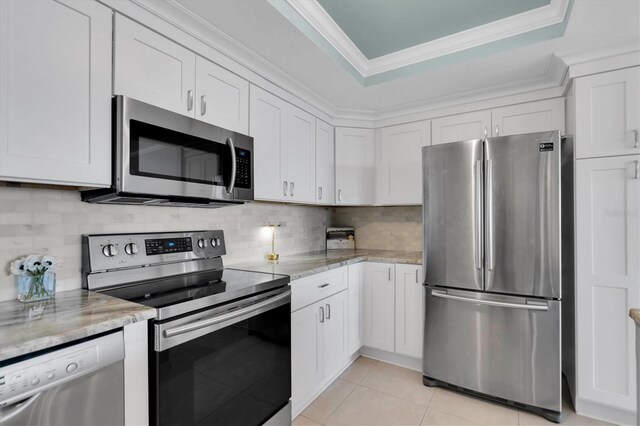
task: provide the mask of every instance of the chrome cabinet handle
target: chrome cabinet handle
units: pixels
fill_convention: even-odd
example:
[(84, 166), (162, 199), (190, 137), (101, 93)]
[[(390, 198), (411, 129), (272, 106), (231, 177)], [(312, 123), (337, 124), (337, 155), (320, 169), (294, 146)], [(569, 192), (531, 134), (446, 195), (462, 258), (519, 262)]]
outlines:
[(289, 289), (288, 291), (255, 304), (247, 307), (238, 309), (233, 311), (200, 321), (198, 321), (173, 328), (165, 330), (162, 332), (163, 337), (168, 338), (214, 325), (241, 317), (247, 315), (264, 312), (279, 304), (283, 300), (289, 298), (290, 300), (291, 292)]
[(341, 203), (342, 199), (342, 191), (340, 188), (338, 191), (338, 201), (340, 201)]
[(499, 130), (499, 126), (497, 125), (496, 124), (495, 129), (496, 137), (499, 136), (500, 131)]
[(640, 179), (640, 161), (635, 160), (635, 179)]
[(479, 299), (453, 295), (434, 290), (431, 295), (434, 297), (459, 301), (464, 302), (500, 307), (521, 309), (543, 311), (548, 311), (548, 306), (546, 303), (542, 302), (527, 304), (513, 303)]
[(330, 304), (326, 304), (327, 314), (326, 318), (327, 320), (331, 319), (331, 311)]
[(493, 217), (493, 160), (486, 160), (486, 179), (485, 183), (486, 187), (486, 198), (487, 202), (486, 209), (486, 222), (487, 242), (488, 244), (486, 256), (486, 265), (488, 270), (494, 270), (494, 240)]
[(286, 196), (287, 196), (288, 188), (288, 183), (287, 181), (283, 181), (283, 195)]
[(188, 111), (191, 111), (193, 108), (194, 99), (193, 96), (193, 90), (188, 90), (187, 93), (187, 101)]
[(390, 266), (388, 269), (388, 281), (391, 281), (391, 275), (392, 269)]
[(331, 284), (329, 283), (325, 283), (317, 286), (319, 287), (317, 288), (325, 288)]
[(227, 194), (232, 194), (234, 190), (236, 179), (237, 168), (236, 159), (235, 147), (232, 138), (227, 138), (227, 144), (229, 145), (231, 152), (231, 177), (229, 186), (227, 188)]
[(201, 98), (201, 114), (203, 117), (206, 113), (206, 95), (202, 95)]
[(476, 211), (475, 216), (475, 265), (476, 269), (482, 269), (482, 245), (483, 241), (482, 234), (482, 161), (477, 159), (475, 166), (475, 207)]
[(290, 196), (294, 196), (294, 182), (292, 181), (289, 186), (290, 188)]
[(318, 199), (321, 200), (322, 198), (322, 188), (320, 185), (318, 188)]
[(325, 312), (323, 306), (319, 307), (320, 313), (320, 323), (324, 323), (325, 321)]
[(417, 268), (415, 272), (416, 278), (415, 276), (416, 282), (417, 283), (419, 283), (419, 268)]
[(633, 134), (633, 138), (634, 148), (638, 148), (640, 142), (638, 138), (638, 130), (633, 130), (629, 132), (629, 133)]

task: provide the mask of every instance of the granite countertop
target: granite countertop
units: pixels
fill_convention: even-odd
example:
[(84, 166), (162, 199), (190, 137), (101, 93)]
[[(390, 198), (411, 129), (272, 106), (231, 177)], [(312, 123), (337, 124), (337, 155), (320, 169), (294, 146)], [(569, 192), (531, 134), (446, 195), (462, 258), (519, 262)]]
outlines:
[(365, 261), (412, 264), (422, 265), (422, 252), (410, 252), (379, 250), (355, 249), (357, 250), (331, 250), (281, 256), (278, 261), (271, 261), (267, 260), (229, 265), (229, 268), (288, 275), (294, 280), (343, 266)]
[(54, 298), (40, 302), (23, 303), (17, 300), (0, 302), (0, 362), (15, 357), (62, 344), (93, 335), (122, 327), (135, 322), (142, 321), (155, 317), (156, 312), (153, 308), (85, 290), (78, 289), (56, 293)]
[(629, 314), (629, 315), (636, 323), (636, 324), (640, 326), (640, 308), (635, 308), (637, 309), (630, 309)]

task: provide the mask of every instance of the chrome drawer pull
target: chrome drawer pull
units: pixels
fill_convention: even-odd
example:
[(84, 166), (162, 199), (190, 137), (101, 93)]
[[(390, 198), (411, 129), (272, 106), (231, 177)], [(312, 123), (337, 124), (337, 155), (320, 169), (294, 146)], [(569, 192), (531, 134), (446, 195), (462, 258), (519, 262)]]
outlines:
[(319, 287), (317, 288), (324, 288), (330, 285), (330, 283), (325, 283), (317, 286)]

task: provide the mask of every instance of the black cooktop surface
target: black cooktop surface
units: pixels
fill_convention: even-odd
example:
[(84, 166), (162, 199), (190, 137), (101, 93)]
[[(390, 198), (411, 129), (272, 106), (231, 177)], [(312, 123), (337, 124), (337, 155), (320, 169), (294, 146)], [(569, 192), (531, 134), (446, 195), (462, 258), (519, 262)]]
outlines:
[(104, 294), (159, 309), (158, 320), (210, 307), (215, 305), (288, 285), (290, 278), (285, 275), (229, 269), (225, 268), (173, 276), (134, 283), (120, 287), (103, 291)]

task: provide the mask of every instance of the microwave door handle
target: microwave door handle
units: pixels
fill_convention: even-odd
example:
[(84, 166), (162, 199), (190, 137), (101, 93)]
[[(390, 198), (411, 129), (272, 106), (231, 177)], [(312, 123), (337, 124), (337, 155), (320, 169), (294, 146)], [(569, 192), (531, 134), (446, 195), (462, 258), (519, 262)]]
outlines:
[(236, 158), (235, 147), (232, 138), (227, 138), (226, 143), (230, 147), (231, 153), (232, 162), (231, 169), (231, 177), (229, 185), (227, 188), (227, 192), (229, 195), (233, 194), (234, 189), (236, 180), (236, 175), (237, 169)]

